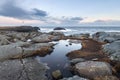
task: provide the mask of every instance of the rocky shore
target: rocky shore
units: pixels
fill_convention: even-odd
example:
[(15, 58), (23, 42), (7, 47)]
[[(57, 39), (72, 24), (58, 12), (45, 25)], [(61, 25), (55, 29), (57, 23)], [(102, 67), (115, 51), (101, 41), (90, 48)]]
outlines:
[[(118, 32), (98, 32), (94, 34), (93, 33), (91, 40), (90, 38), (86, 40), (87, 39), (83, 39), (81, 40), (82, 48), (79, 50), (73, 51), (68, 53), (66, 56), (68, 56), (70, 60), (72, 70), (74, 71), (74, 74), (76, 74), (82, 77), (84, 77), (91, 80), (91, 79), (94, 80), (119, 80), (120, 78), (119, 76), (120, 72), (120, 49), (119, 51), (120, 47), (120, 33)], [(83, 80), (85, 79), (80, 79)]]
[[(3, 80), (49, 80), (47, 76), (46, 77), (46, 72), (48, 68), (48, 66), (47, 66), (39, 60), (37, 60), (36, 56), (41, 56), (43, 57), (51, 53), (54, 49), (53, 47), (55, 44), (48, 42), (57, 41), (63, 39), (70, 39), (70, 43), (79, 43), (83, 44), (81, 49), (70, 52), (66, 55), (69, 59), (70, 63), (70, 67), (73, 73), (73, 77), (65, 78), (59, 80), (119, 80), (120, 78), (120, 33), (118, 32), (98, 32), (92, 35), (92, 37), (91, 38), (89, 34), (78, 34), (74, 35), (66, 36), (62, 33), (58, 32), (42, 33), (35, 30), (31, 31), (23, 31), (0, 30), (0, 79)], [(53, 76), (57, 75), (58, 77), (62, 75), (59, 70), (57, 72), (59, 71), (59, 75), (53, 72)], [(56, 78), (56, 80), (60, 79)]]

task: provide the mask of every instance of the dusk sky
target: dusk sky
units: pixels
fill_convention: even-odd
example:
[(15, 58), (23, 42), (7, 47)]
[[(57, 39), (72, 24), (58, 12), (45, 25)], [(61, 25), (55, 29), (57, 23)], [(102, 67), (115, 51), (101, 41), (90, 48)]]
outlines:
[(53, 26), (57, 26), (55, 25), (62, 26), (119, 26), (120, 24), (120, 0), (1, 0), (0, 3), (0, 26), (17, 25), (34, 25)]

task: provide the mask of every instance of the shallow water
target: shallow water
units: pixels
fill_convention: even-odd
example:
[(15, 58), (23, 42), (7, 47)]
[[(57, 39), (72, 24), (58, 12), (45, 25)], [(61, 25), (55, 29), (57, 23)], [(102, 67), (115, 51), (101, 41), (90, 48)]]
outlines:
[(45, 63), (47, 63), (50, 68), (47, 73), (48, 73), (48, 75), (52, 74), (50, 73), (56, 70), (60, 70), (62, 73), (64, 78), (65, 77), (71, 77), (72, 76), (71, 71), (70, 73), (68, 66), (69, 68), (69, 61), (67, 57), (66, 56), (67, 53), (71, 51), (80, 49), (81, 48), (81, 44), (82, 43), (76, 44), (75, 43), (69, 44), (70, 43), (69, 40), (61, 40), (57, 42), (55, 43), (58, 43), (54, 46), (54, 50), (51, 54), (44, 57), (40, 57), (40, 60)]

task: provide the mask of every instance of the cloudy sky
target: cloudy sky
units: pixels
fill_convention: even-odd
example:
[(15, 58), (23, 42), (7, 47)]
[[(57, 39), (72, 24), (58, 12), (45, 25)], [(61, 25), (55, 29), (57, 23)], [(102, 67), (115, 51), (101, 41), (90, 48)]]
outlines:
[(92, 25), (99, 26), (119, 26), (120, 24), (120, 0), (1, 0), (0, 3), (0, 25), (6, 25), (4, 26), (11, 25), (34, 25), (53, 26), (57, 26), (55, 25), (62, 26), (94, 26)]

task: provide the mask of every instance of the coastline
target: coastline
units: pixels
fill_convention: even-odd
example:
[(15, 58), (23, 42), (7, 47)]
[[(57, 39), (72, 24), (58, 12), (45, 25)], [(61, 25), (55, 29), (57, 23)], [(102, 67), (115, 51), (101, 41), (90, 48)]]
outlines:
[[(1, 31), (0, 29), (0, 62), (1, 60), (0, 65), (1, 69), (0, 74), (0, 79), (5, 80), (30, 80), (28, 79), (35, 80), (47, 80), (47, 79), (46, 75), (45, 77), (46, 71), (49, 66), (48, 66), (41, 62), (36, 60), (35, 56), (45, 56), (51, 53), (54, 49), (53, 47), (55, 44), (48, 42), (63, 40), (69, 39), (73, 40), (77, 40), (76, 42), (80, 43), (80, 41), (82, 45), (82, 49), (73, 51), (67, 54), (67, 55), (70, 59), (70, 62), (72, 62), (70, 67), (71, 67), (75, 75), (80, 75), (76, 77), (75, 78), (81, 79), (79, 78), (84, 77), (84, 79), (82, 80), (92, 80), (90, 79), (97, 80), (106, 80), (104, 79), (113, 80), (119, 80), (120, 78), (118, 74), (120, 70), (120, 56), (119, 52), (120, 46), (120, 32), (98, 32), (94, 34), (93, 34), (92, 38), (87, 34), (75, 34), (71, 36), (65, 36), (63, 33), (59, 32), (54, 32), (44, 33), (36, 31), (23, 32), (9, 31)], [(91, 67), (85, 66), (79, 66), (83, 64), (84, 65), (88, 65)], [(69, 78), (65, 78), (61, 80), (69, 80)], [(90, 72), (89, 70), (94, 70)], [(74, 80), (74, 76), (73, 78), (72, 76), (73, 80)], [(83, 71), (80, 70), (82, 69)]]

